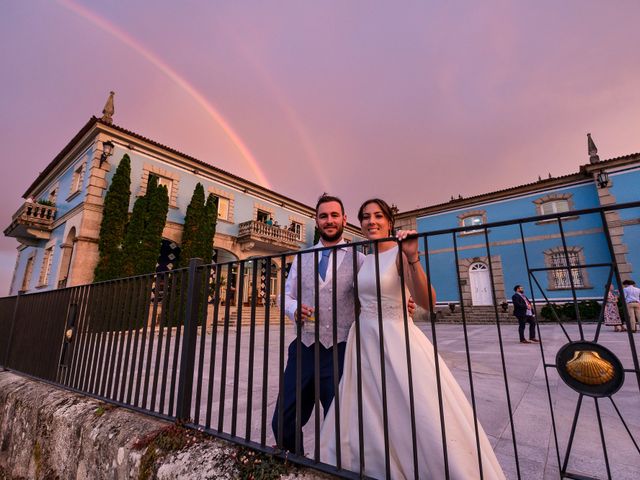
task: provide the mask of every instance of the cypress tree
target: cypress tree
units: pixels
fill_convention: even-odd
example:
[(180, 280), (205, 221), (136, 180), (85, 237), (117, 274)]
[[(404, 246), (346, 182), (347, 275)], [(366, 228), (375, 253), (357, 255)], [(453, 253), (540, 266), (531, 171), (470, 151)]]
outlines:
[(203, 233), (203, 246), (202, 257), (205, 264), (209, 264), (212, 262), (213, 248), (213, 241), (215, 234), (217, 222), (218, 198), (210, 193), (207, 198), (205, 206), (206, 229)]
[(122, 264), (121, 275), (125, 277), (136, 275), (137, 267), (137, 263), (141, 250), (141, 240), (144, 233), (146, 220), (149, 197), (149, 193), (156, 189), (157, 183), (157, 179), (152, 175), (148, 181), (147, 190), (145, 195), (137, 198), (134, 204), (131, 217), (127, 226), (123, 243), (122, 254)]
[(125, 154), (120, 161), (105, 197), (103, 213), (98, 244), (99, 260), (94, 272), (94, 281), (102, 281), (117, 278), (121, 273), (122, 251), (121, 251), (127, 220), (130, 197), (131, 167), (129, 155)]
[(162, 241), (162, 233), (165, 225), (168, 212), (169, 202), (168, 192), (166, 186), (157, 186), (148, 200), (147, 207), (147, 220), (144, 233), (141, 240), (141, 249), (136, 274), (150, 273), (155, 271)]
[(190, 259), (202, 254), (202, 226), (205, 225), (205, 203), (204, 188), (199, 182), (195, 188), (190, 202), (187, 208), (184, 223), (179, 264), (180, 267), (187, 267)]
[(133, 212), (125, 236), (123, 251), (123, 275), (128, 276), (145, 274), (154, 272), (156, 267), (161, 245), (162, 232), (165, 224), (168, 211), (168, 195), (166, 187), (157, 185), (157, 179), (154, 175), (148, 181), (147, 190), (144, 196), (137, 199), (134, 205)]

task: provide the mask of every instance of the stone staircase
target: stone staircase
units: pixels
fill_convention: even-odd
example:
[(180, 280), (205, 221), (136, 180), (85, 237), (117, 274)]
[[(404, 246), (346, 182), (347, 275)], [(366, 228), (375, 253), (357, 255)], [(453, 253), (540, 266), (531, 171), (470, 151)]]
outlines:
[[(278, 325), (281, 319), (281, 313), (279, 307), (275, 306), (271, 306), (269, 314), (269, 323), (272, 325)], [(241, 323), (242, 327), (250, 326), (251, 322), (251, 306), (242, 306), (242, 319)], [(265, 306), (257, 306), (255, 310), (255, 325), (264, 325), (265, 321)], [(229, 318), (231, 328), (237, 326), (238, 320), (238, 308), (234, 306), (235, 307), (230, 307)], [(219, 326), (222, 326), (222, 322), (225, 314), (224, 306), (221, 306), (219, 312)], [(288, 318), (285, 316), (285, 322), (289, 322)], [(209, 322), (210, 323), (213, 315), (210, 315)]]

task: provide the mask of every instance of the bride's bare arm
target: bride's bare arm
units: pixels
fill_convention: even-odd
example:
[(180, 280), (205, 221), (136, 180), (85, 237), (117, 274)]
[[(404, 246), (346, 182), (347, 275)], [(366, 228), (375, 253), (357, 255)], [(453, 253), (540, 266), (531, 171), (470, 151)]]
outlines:
[(418, 245), (418, 238), (406, 239), (409, 235), (416, 234), (414, 230), (405, 231), (401, 230), (397, 232), (396, 236), (400, 241), (400, 247), (399, 255), (402, 259), (405, 282), (412, 296), (417, 304), (425, 309), (429, 309), (431, 305), (435, 305), (436, 295), (433, 286), (429, 286), (428, 280), (419, 258)]

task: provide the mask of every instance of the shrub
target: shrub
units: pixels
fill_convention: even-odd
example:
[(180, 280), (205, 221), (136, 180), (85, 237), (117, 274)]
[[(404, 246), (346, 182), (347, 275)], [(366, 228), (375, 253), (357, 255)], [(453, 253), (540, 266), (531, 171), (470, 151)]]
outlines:
[[(576, 310), (573, 302), (569, 302), (562, 304), (547, 304), (540, 309), (540, 314), (546, 321), (555, 321), (559, 320), (563, 321), (570, 320), (576, 320)], [(600, 315), (601, 307), (600, 303), (595, 300), (584, 300), (577, 303), (579, 313), (581, 320), (598, 320)], [(552, 314), (555, 310), (556, 315)]]

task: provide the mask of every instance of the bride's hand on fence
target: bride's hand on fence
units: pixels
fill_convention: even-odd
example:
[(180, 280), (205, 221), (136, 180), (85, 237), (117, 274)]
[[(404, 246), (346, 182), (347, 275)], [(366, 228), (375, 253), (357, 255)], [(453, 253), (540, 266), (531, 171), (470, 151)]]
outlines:
[(416, 230), (400, 230), (396, 233), (396, 237), (400, 242), (400, 246), (410, 265), (419, 260), (418, 248), (419, 248), (418, 242), (418, 238), (407, 239), (408, 236), (417, 234)]

